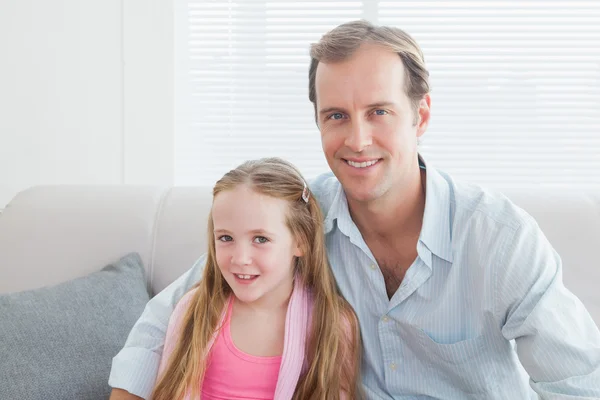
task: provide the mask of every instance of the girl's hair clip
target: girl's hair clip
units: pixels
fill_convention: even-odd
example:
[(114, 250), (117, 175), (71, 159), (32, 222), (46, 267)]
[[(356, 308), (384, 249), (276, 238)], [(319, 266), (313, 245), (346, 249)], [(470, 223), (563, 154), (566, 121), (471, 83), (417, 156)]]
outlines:
[(304, 182), (304, 188), (302, 194), (302, 199), (306, 202), (304, 203), (308, 203), (310, 197), (310, 193), (308, 188), (306, 184), (306, 182)]

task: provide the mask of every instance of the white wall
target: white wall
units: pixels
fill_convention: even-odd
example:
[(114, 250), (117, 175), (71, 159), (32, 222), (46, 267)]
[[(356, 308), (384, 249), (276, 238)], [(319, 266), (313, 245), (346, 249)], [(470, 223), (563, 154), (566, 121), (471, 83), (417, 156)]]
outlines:
[(37, 184), (118, 184), (123, 183), (172, 184), (173, 108), (172, 6), (170, 1), (116, 0), (98, 0), (81, 2), (77, 0), (0, 1), (0, 209), (20, 190)]
[(123, 52), (125, 60), (124, 67), (124, 183), (133, 184), (172, 185), (174, 180), (174, 71), (174, 34), (173, 29), (174, 0), (123, 0), (124, 36)]

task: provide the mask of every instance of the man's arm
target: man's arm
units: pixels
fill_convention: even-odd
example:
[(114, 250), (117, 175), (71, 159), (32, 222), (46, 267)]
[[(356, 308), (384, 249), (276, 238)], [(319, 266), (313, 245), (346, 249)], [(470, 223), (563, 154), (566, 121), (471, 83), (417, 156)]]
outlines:
[(562, 280), (562, 262), (533, 219), (527, 216), (521, 227), (515, 231), (496, 274), (496, 312), (503, 324), (502, 333), (507, 340), (515, 339), (518, 357), (529, 375), (531, 387), (544, 399), (600, 398), (600, 333), (595, 323), (579, 299), (564, 287)]
[(113, 358), (111, 371), (108, 383), (112, 388), (124, 390), (113, 390), (110, 400), (148, 398), (153, 390), (159, 366), (169, 320), (176, 304), (187, 291), (200, 280), (207, 256), (203, 255), (192, 268), (149, 301), (143, 313), (132, 329), (123, 349)]

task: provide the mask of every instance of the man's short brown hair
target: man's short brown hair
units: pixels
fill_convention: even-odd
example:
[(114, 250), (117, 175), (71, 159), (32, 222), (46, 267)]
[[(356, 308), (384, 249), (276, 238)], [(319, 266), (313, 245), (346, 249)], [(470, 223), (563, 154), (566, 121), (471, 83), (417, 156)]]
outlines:
[(317, 67), (320, 61), (327, 62), (339, 62), (348, 59), (362, 44), (367, 43), (377, 44), (387, 48), (399, 55), (403, 63), (405, 71), (406, 93), (410, 100), (415, 112), (418, 108), (421, 98), (430, 91), (429, 78), (429, 73), (426, 68), (423, 54), (418, 44), (409, 34), (398, 28), (383, 26), (377, 26), (365, 20), (357, 20), (340, 25), (327, 33), (316, 43), (312, 44), (310, 50), (311, 61), (309, 71), (309, 98), (315, 109), (315, 116), (317, 120), (317, 103), (315, 83)]

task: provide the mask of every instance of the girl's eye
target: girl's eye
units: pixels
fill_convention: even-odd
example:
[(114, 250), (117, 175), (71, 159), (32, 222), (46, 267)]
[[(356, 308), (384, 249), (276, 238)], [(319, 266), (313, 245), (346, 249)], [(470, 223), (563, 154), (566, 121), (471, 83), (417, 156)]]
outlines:
[(218, 240), (224, 242), (228, 242), (233, 240), (233, 238), (231, 236), (227, 235), (223, 235), (219, 237), (218, 236)]
[(329, 116), (328, 119), (335, 120), (340, 120), (344, 118), (344, 115), (342, 113), (336, 112), (338, 113), (334, 113)]
[(256, 243), (263, 244), (268, 242), (269, 241), (266, 237), (262, 236), (258, 236), (254, 238), (254, 242)]
[(377, 115), (386, 115), (389, 113), (385, 110), (379, 109), (377, 110), (376, 110), (373, 112)]

